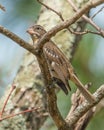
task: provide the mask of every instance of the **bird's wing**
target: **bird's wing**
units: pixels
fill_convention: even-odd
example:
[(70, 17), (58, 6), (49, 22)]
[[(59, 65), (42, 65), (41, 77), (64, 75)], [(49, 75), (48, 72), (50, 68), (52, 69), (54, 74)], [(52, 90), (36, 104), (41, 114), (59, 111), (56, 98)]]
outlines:
[[(68, 81), (69, 77), (68, 69), (67, 68), (67, 64), (65, 59), (62, 53), (57, 46), (53, 43), (51, 42), (53, 41), (50, 41), (46, 43), (43, 48), (43, 51), (47, 61), (48, 61), (49, 67), (51, 70), (53, 75), (52, 76), (56, 78), (61, 80), (65, 85), (67, 87), (70, 89)], [(60, 83), (58, 84), (57, 82), (58, 86)]]

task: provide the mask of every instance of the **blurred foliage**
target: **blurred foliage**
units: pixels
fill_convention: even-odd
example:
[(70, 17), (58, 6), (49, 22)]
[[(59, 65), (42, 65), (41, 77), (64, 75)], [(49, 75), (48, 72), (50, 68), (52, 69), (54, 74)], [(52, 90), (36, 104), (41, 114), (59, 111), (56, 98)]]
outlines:
[(15, 14), (14, 13), (14, 17), (18, 16), (22, 18), (22, 16), (28, 20), (29, 19), (36, 18), (38, 16), (38, 12), (40, 8), (40, 4), (36, 1), (38, 0), (29, 0), (31, 1), (27, 0), (17, 0), (13, 1), (13, 4), (16, 8), (13, 9), (17, 10)]
[[(82, 81), (85, 83), (91, 82), (92, 83), (91, 90), (95, 91), (100, 85), (104, 83), (103, 78), (104, 80), (103, 75), (104, 77), (104, 72), (100, 73), (100, 74), (101, 75), (97, 74), (100, 72), (97, 72), (95, 68), (95, 70), (95, 71), (94, 71), (90, 70), (96, 66), (96, 67), (97, 68), (101, 67), (99, 66), (97, 66), (93, 64), (90, 64), (90, 61), (94, 59), (92, 58), (95, 58), (95, 55), (97, 50), (100, 43), (98, 44), (97, 40), (98, 41), (97, 39), (96, 41), (96, 35), (90, 34), (86, 34), (88, 35), (84, 35), (75, 54), (73, 61), (73, 64)], [(90, 29), (91, 30), (92, 30), (91, 26)], [(100, 39), (100, 38), (101, 37), (97, 38)], [(100, 59), (100, 54), (99, 57)], [(97, 63), (97, 58), (96, 61)]]
[(100, 129), (98, 130), (104, 130), (104, 122), (103, 124), (104, 116), (104, 110), (102, 109), (101, 108), (100, 112), (97, 113), (91, 120), (86, 130), (94, 130), (92, 129), (96, 130)]
[(94, 42), (94, 37), (92, 35), (88, 34), (89, 35), (85, 35), (81, 41), (77, 50), (73, 59), (73, 64), (75, 68), (77, 73), (83, 82), (88, 83), (86, 82), (91, 82), (92, 74), (90, 71), (89, 66), (89, 61), (91, 57), (94, 53), (96, 51), (96, 47), (98, 47), (93, 44)]
[(3, 23), (6, 25), (11, 22), (19, 21), (17, 22), (21, 23), (19, 22), (29, 21), (33, 21), (34, 23), (34, 19), (35, 21), (38, 15), (38, 13), (40, 9), (40, 4), (36, 1), (38, 0), (29, 0), (31, 1), (27, 0), (11, 0), (7, 1), (5, 0), (2, 2), (6, 9), (6, 13), (8, 16), (9, 17), (4, 17), (3, 19)]

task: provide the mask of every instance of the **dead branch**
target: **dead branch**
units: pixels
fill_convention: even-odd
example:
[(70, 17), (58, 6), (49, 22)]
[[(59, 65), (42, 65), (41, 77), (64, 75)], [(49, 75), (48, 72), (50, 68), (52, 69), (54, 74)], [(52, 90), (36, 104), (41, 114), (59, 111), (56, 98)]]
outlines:
[(6, 11), (5, 7), (0, 4), (0, 8), (1, 10)]
[(95, 102), (91, 104), (90, 104), (87, 102), (83, 102), (82, 105), (78, 106), (77, 108), (69, 118), (69, 114), (66, 118), (66, 120), (70, 126), (76, 125), (75, 124), (89, 109), (90, 111), (90, 107), (91, 108), (97, 104), (98, 104), (98, 102), (102, 101), (100, 100), (104, 98), (104, 85), (103, 85), (98, 89), (97, 89), (95, 93), (93, 95), (95, 98)]
[[(85, 35), (86, 33), (90, 32), (88, 33), (98, 34), (99, 35), (100, 34), (103, 38), (104, 36), (104, 30), (103, 30), (97, 25), (92, 21), (93, 20), (89, 18), (85, 15), (82, 15), (82, 18), (87, 22), (93, 26), (98, 32), (87, 31), (87, 32), (85, 30)], [(72, 0), (67, 0), (72, 7), (76, 12), (79, 10), (76, 6)]]
[(104, 6), (96, 12), (91, 18), (92, 20), (95, 16), (96, 18), (96, 14), (97, 16), (104, 8)]
[[(45, 34), (43, 36), (39, 41), (37, 45), (37, 49), (39, 45), (40, 46), (40, 50), (41, 50), (45, 43), (53, 36), (58, 32), (62, 30), (63, 29), (68, 27), (79, 19), (83, 14), (87, 13), (90, 9), (95, 7), (98, 6), (98, 5), (103, 3), (104, 1), (102, 0), (98, 0), (100, 1), (94, 0), (96, 1), (89, 1), (84, 7), (74, 14), (73, 18), (69, 19), (70, 20), (65, 21), (54, 27), (49, 31)], [(102, 31), (102, 35), (104, 38), (104, 34)]]
[[(85, 15), (83, 15), (82, 18), (88, 22), (90, 24), (97, 30), (99, 31), (97, 32), (89, 30), (86, 29), (85, 31), (81, 32), (76, 32), (70, 29), (69, 27), (67, 28), (69, 32), (73, 33), (71, 34), (81, 35), (88, 34), (89, 33), (98, 35), (102, 35), (102, 31), (104, 35), (104, 31), (99, 27), (89, 18)], [(53, 12), (57, 15), (59, 16), (59, 18), (63, 21), (65, 21), (61, 13), (59, 12), (58, 12), (47, 5), (40, 0), (37, 0), (39, 3), (45, 7)], [(73, 0), (67, 0), (77, 13), (78, 9), (74, 4), (72, 1)], [(99, 10), (100, 12), (103, 8), (100, 10)]]
[(37, 0), (39, 3), (45, 7), (53, 12), (59, 16), (62, 21), (64, 21), (62, 14), (59, 12), (58, 12), (47, 5), (40, 0)]
[(11, 90), (5, 102), (4, 101), (4, 105), (0, 113), (1, 113), (0, 116), (0, 120), (2, 120), (2, 116), (3, 114), (8, 101), (13, 91), (16, 87), (17, 86), (13, 85)]
[[(90, 108), (92, 109), (88, 110), (89, 111), (85, 113), (84, 116), (80, 117), (78, 121), (76, 123), (73, 128), (73, 130), (84, 130), (87, 126), (94, 113), (94, 110), (96, 109)], [(79, 90), (78, 89), (75, 94), (74, 92), (71, 97), (71, 101), (72, 103), (71, 108), (68, 115), (70, 117), (77, 108), (77, 107), (81, 105), (85, 100), (84, 96), (82, 94), (81, 95)], [(84, 86), (88, 89), (90, 84), (91, 87), (91, 84), (90, 83)]]

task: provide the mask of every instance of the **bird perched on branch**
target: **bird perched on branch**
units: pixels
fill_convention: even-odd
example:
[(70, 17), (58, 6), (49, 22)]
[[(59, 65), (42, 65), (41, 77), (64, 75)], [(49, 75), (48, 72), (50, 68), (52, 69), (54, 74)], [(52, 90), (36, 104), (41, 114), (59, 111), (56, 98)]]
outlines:
[[(80, 81), (76, 75), (73, 68), (71, 64), (62, 52), (55, 44), (52, 40), (50, 40), (44, 44), (43, 48), (43, 52), (45, 56), (47, 64), (48, 64), (49, 70), (52, 78), (55, 82), (65, 93), (66, 94), (68, 94), (68, 90), (72, 90), (71, 89), (69, 85), (69, 82), (68, 81), (70, 80), (74, 82), (80, 91), (86, 99), (90, 102), (94, 102), (94, 97), (92, 95), (84, 86)], [(38, 41), (46, 32), (44, 28), (42, 26), (38, 25), (33, 25), (35, 26), (31, 26), (27, 31), (30, 35), (33, 41), (34, 46)]]

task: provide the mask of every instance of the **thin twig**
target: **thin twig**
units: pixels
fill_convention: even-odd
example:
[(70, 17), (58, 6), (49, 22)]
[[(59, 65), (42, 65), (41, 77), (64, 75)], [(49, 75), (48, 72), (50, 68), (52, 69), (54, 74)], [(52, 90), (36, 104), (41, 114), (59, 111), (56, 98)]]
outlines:
[(15, 85), (12, 85), (12, 88), (9, 94), (4, 103), (3, 107), (1, 111), (0, 118), (1, 119), (3, 114), (8, 101), (13, 91), (16, 87)]
[(93, 31), (86, 29), (85, 31), (81, 32), (73, 31), (70, 29), (70, 32), (77, 35), (82, 35), (90, 33), (93, 34), (100, 35), (101, 37), (101, 34), (102, 33)]
[(23, 114), (29, 112), (31, 112), (35, 110), (36, 111), (38, 109), (40, 109), (40, 107), (36, 108), (33, 108), (29, 110), (29, 109), (23, 111), (15, 114), (11, 114), (8, 116), (1, 118), (0, 121), (2, 121), (6, 119), (14, 117), (18, 115)]
[(62, 14), (59, 12), (58, 12), (47, 5), (40, 0), (37, 0), (39, 3), (45, 7), (53, 12), (59, 16), (62, 21), (64, 21)]
[[(79, 10), (74, 14), (73, 18), (70, 19), (61, 23), (54, 27), (52, 29), (42, 36), (42, 37), (39, 41), (36, 48), (37, 48), (40, 52), (42, 48), (47, 41), (49, 41), (49, 40), (52, 36), (57, 35), (55, 34), (65, 28), (67, 28), (72, 24), (76, 22), (82, 15), (86, 13), (92, 8), (97, 6), (98, 5), (103, 3), (104, 1), (102, 0), (98, 0), (100, 1), (95, 0), (94, 2), (90, 1), (87, 3), (86, 4), (84, 7)], [(103, 35), (100, 35), (104, 37), (104, 32), (102, 31), (101, 30), (102, 34)], [(40, 51), (38, 47), (38, 45), (40, 47)], [(41, 43), (41, 47), (40, 45)]]
[[(102, 35), (101, 34), (100, 32), (96, 32), (89, 30), (86, 29), (85, 31), (81, 32), (72, 31), (71, 29), (67, 28), (69, 32), (73, 33), (71, 34), (82, 35), (90, 33), (98, 35)], [(59, 16), (62, 21), (64, 21), (64, 19), (61, 13), (58, 12), (47, 5), (40, 0), (36, 0), (45, 7), (53, 12)], [(93, 26), (97, 29), (100, 30), (99, 26), (98, 28), (97, 26), (94, 22), (87, 17), (87, 16), (83, 15), (82, 17), (86, 19), (87, 18), (87, 22)], [(74, 9), (75, 11), (79, 10), (77, 8), (72, 1), (73, 0), (68, 0), (68, 3), (69, 1), (71, 5)], [(104, 7), (100, 10), (98, 11), (100, 12)]]
[(98, 16), (98, 12), (99, 14), (104, 8), (104, 6), (94, 14), (91, 18), (92, 20), (97, 14)]
[(3, 7), (0, 3), (0, 9), (4, 11), (6, 11), (4, 5)]
[[(53, 12), (58, 15), (61, 20), (64, 21), (64, 19), (61, 13), (58, 12), (47, 5), (39, 0), (36, 0), (45, 7)], [(69, 27), (67, 28), (70, 33), (78, 35), (83, 35), (89, 33), (90, 33), (90, 31), (80, 32), (72, 31)]]
[[(102, 29), (98, 26), (89, 18), (85, 15), (82, 15), (82, 18), (85, 20), (95, 28), (98, 32), (98, 34), (96, 31), (95, 35), (96, 34), (100, 35), (99, 34), (103, 37), (104, 37), (104, 30)], [(75, 5), (72, 0), (67, 0), (75, 11), (78, 12), (79, 11), (77, 7)], [(92, 3), (93, 3), (93, 2), (92, 1)], [(99, 33), (99, 32), (100, 32), (101, 33)]]

